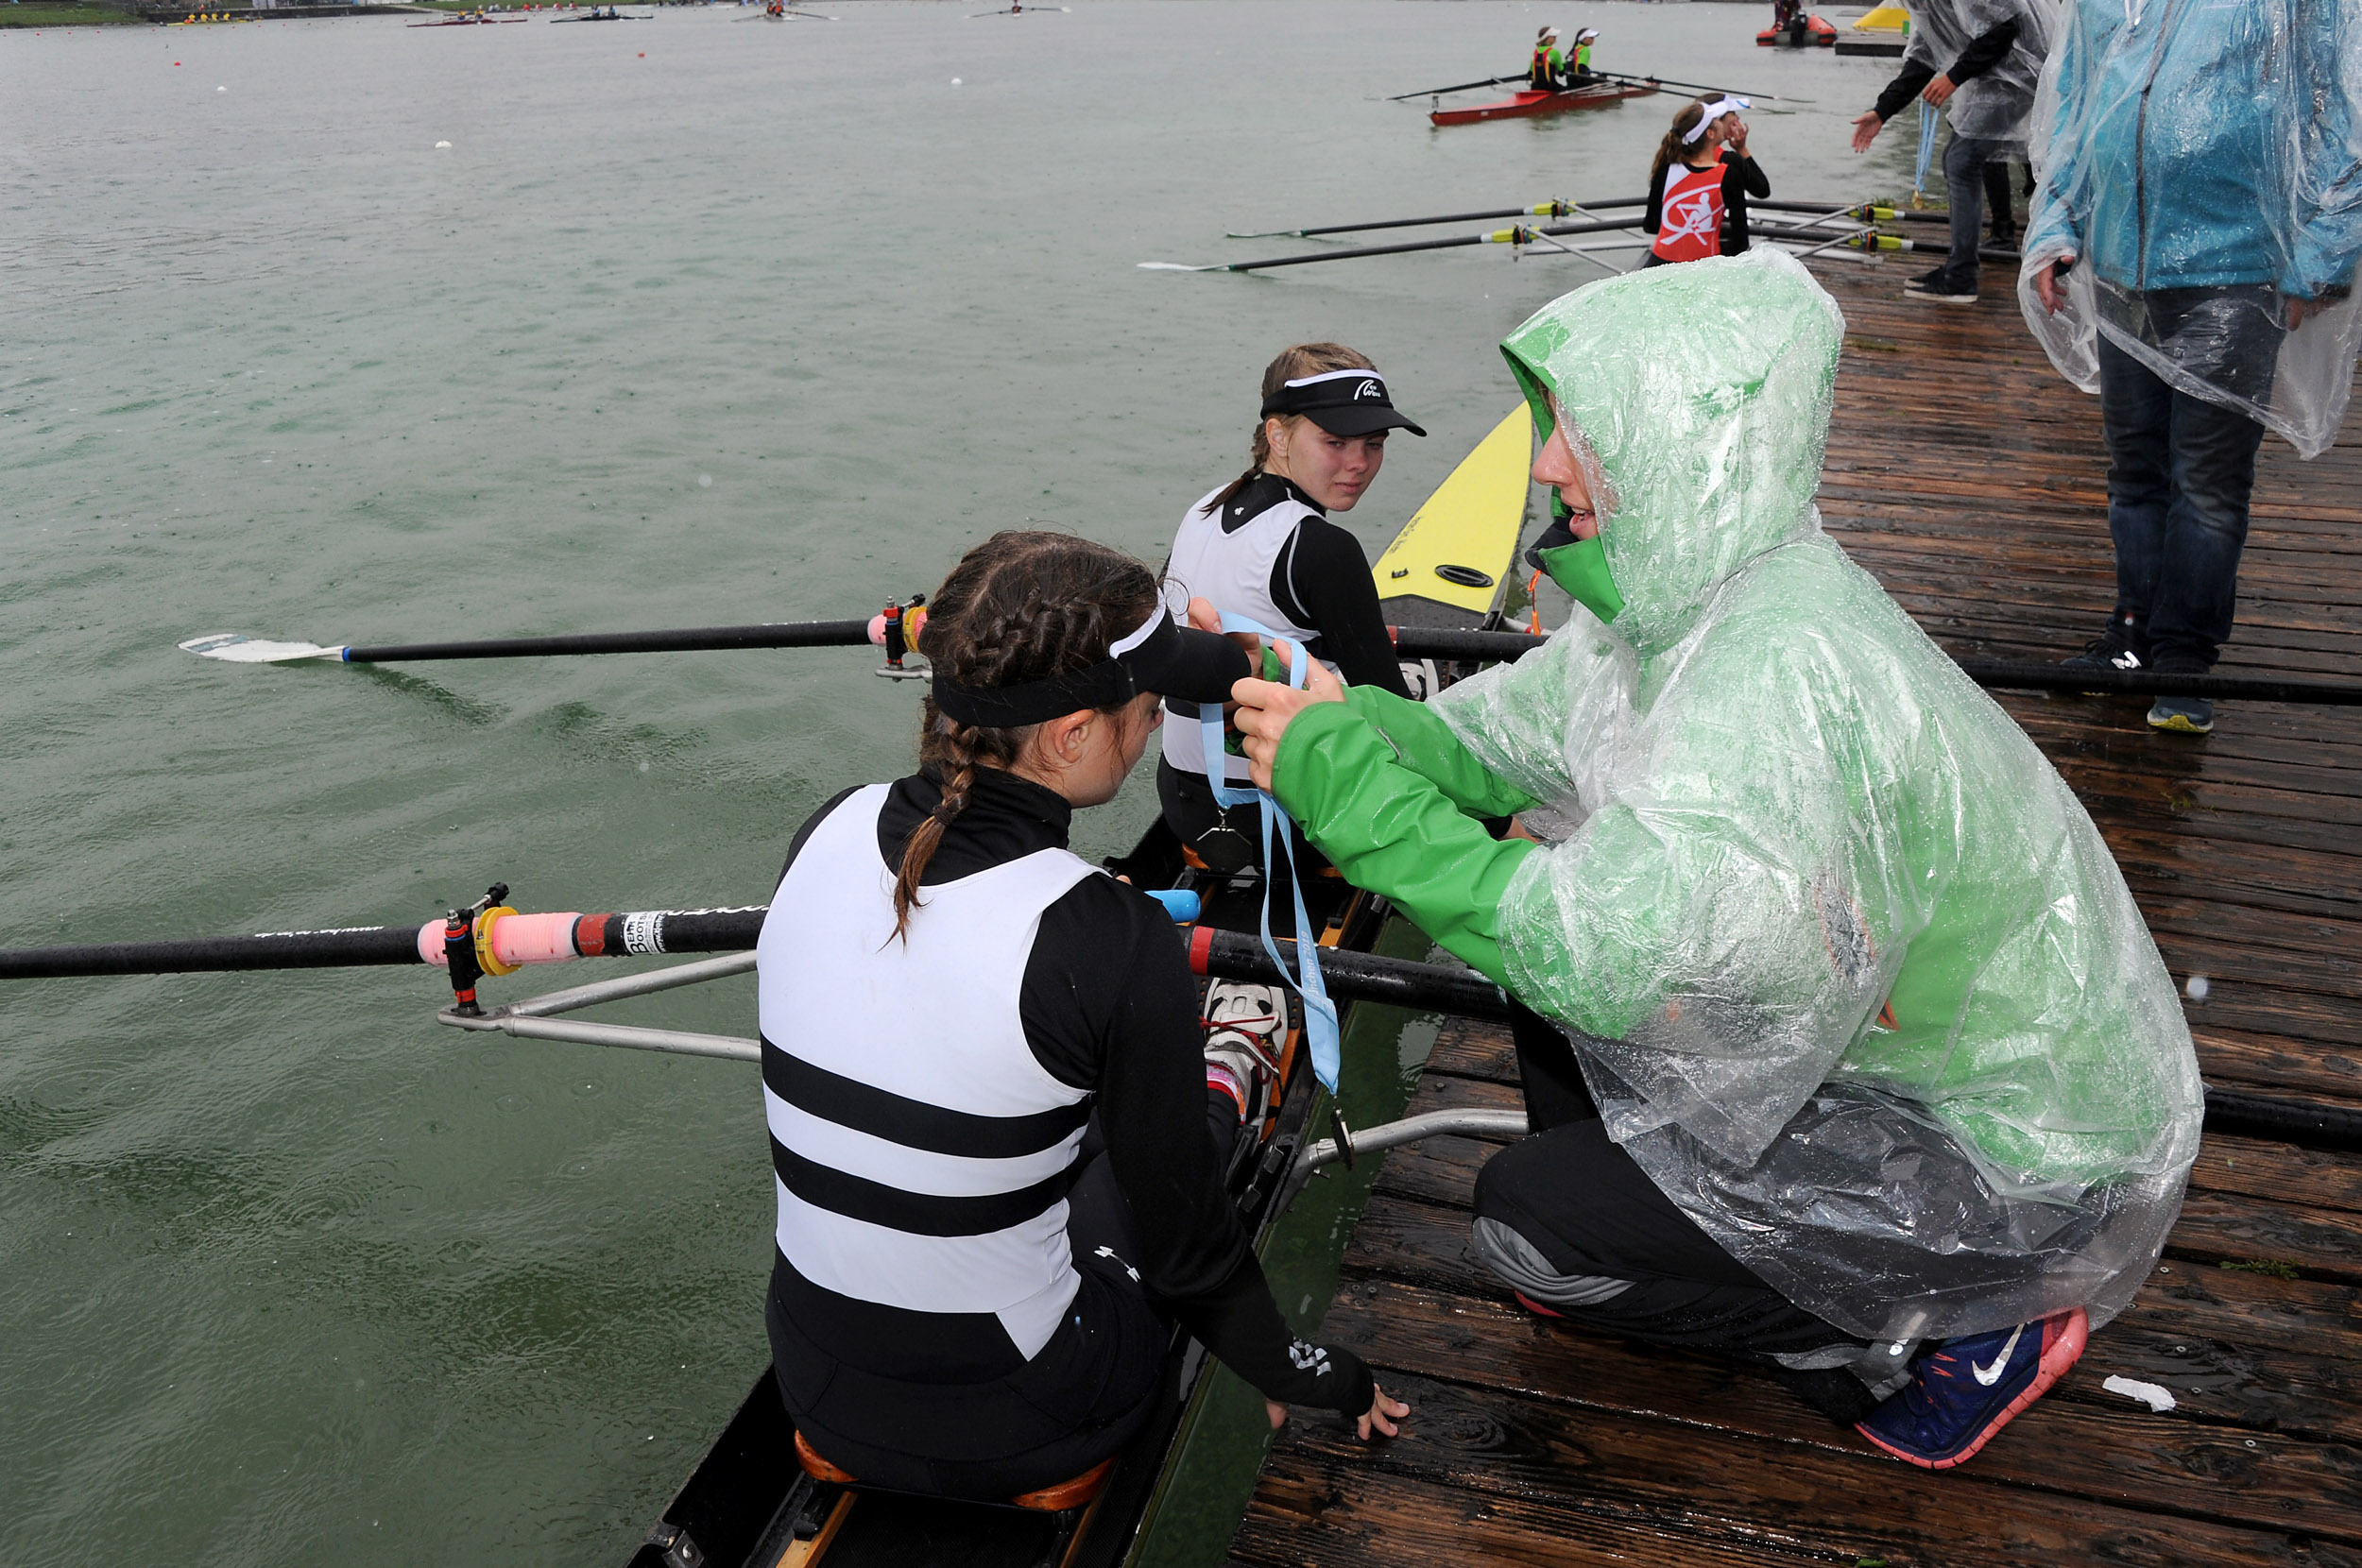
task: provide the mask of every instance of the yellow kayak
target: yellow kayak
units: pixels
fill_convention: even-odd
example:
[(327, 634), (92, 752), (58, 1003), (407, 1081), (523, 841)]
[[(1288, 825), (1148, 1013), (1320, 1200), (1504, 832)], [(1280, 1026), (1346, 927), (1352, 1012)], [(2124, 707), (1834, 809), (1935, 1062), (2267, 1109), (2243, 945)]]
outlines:
[(1529, 496), (1532, 423), (1527, 405), (1520, 402), (1458, 466), (1412, 518), (1373, 567), (1377, 588), (1388, 623), (1431, 626), (1475, 626), (1495, 607), (1512, 572)]

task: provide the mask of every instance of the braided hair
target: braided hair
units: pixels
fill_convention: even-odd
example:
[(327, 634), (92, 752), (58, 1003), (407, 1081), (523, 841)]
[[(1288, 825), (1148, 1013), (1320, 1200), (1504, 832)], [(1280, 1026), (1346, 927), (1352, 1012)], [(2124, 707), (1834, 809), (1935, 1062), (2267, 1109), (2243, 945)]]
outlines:
[[(1264, 371), (1260, 395), (1265, 401), (1279, 393), (1287, 382), (1343, 369), (1375, 369), (1368, 357), (1350, 348), (1327, 341), (1292, 345), (1274, 359)], [(1271, 455), (1267, 421), (1258, 417), (1251, 435), (1250, 467), (1213, 499), (1210, 509), (1218, 511), (1263, 472)], [(1306, 417), (1294, 414), (1285, 418), (1299, 421)]]
[[(995, 535), (965, 554), (933, 596), (917, 645), (936, 672), (965, 686), (992, 688), (1054, 678), (1105, 660), (1111, 644), (1144, 622), (1159, 598), (1157, 578), (1142, 561), (1093, 541), (1048, 532), (1010, 531)], [(979, 766), (1011, 768), (1038, 726), (988, 727), (963, 724), (943, 713), (930, 694), (923, 703), (918, 763), (938, 772), (943, 794), (935, 809), (906, 839), (894, 890), (897, 936), (906, 940), (911, 912), (920, 906), (919, 882), (950, 823), (966, 808)]]

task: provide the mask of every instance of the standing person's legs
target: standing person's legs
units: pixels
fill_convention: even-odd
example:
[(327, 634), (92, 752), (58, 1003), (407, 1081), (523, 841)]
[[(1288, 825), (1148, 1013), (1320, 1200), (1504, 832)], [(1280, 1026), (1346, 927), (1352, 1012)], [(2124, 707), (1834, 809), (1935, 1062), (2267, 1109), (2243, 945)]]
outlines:
[(1988, 160), (1983, 168), (1984, 197), (1991, 213), (1990, 234), (1995, 244), (2014, 244), (2016, 239), (2016, 227), (2013, 209), (2010, 162), (2006, 159), (1994, 157)]
[(2169, 438), (2172, 491), (2164, 520), (2161, 563), (2148, 622), (2150, 663), (2163, 673), (2198, 673), (2211, 670), (2234, 622), (2238, 569), (2250, 522), (2250, 502), (2263, 427), (2236, 411), (2177, 392), (2171, 398)]
[(2114, 548), (2117, 584), (2113, 630), (2145, 665), (2150, 658), (2149, 619), (2164, 558), (2167, 515), (2172, 500), (2171, 425), (2176, 396), (2161, 379), (2101, 333), (2097, 345), (2103, 429), (2111, 461), (2107, 476), (2110, 530)]
[(1943, 165), (1949, 207), (1950, 247), (1943, 277), (1955, 288), (1974, 292), (1979, 277), (1978, 248), (1981, 238), (1986, 169), (1998, 145), (1991, 138), (1968, 137), (1954, 134), (1944, 153)]
[[(1531, 1306), (1591, 1330), (1645, 1342), (1734, 1356), (1763, 1368), (1811, 1406), (1842, 1424), (1858, 1421), (1908, 1375), (1908, 1356), (1898, 1348), (1890, 1369), (1872, 1347), (1792, 1304), (1719, 1246), (1671, 1202), (1594, 1119), (1560, 1125), (1495, 1154), (1477, 1178), (1473, 1242), (1478, 1257)], [(1875, 1361), (1882, 1383), (1874, 1389), (1863, 1370)]]
[[(2148, 628), (2153, 665), (2164, 673), (2203, 673), (2212, 667), (2234, 622), (2237, 571), (2249, 525), (2250, 503), (2263, 427), (2242, 410), (2177, 390), (2172, 395), (2167, 436), (2171, 494), (2165, 518), (2162, 560)], [(2268, 288), (2160, 291), (2145, 299), (2161, 351), (2209, 389), (2261, 408), (2270, 402), (2283, 331)]]

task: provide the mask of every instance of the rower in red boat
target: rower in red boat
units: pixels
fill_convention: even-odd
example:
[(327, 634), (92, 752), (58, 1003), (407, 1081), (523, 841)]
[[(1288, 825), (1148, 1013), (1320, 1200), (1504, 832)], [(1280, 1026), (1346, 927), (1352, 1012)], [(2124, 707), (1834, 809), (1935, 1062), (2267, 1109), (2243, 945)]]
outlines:
[(1553, 27), (1546, 26), (1539, 29), (1529, 67), (1528, 87), (1532, 92), (1548, 92), (1563, 89), (1566, 85), (1564, 58), (1557, 46), (1558, 36)]
[(1746, 200), (1770, 196), (1768, 179), (1748, 152), (1748, 129), (1738, 111), (1751, 106), (1748, 99), (1720, 95), (1698, 98), (1679, 111), (1655, 154), (1643, 228), (1656, 237), (1643, 267), (1741, 253), (1750, 247)]

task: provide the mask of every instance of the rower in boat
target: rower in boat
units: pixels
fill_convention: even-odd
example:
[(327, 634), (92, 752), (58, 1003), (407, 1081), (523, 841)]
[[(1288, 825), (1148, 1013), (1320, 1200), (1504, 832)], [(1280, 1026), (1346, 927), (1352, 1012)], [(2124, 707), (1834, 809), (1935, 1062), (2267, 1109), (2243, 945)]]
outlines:
[(1742, 253), (1749, 248), (1748, 197), (1769, 198), (1769, 179), (1748, 152), (1748, 128), (1738, 112), (1751, 105), (1746, 98), (1709, 94), (1686, 105), (1677, 114), (1654, 156), (1643, 229), (1655, 237), (1642, 267)]
[[(1336, 343), (1306, 343), (1284, 349), (1266, 368), (1249, 469), (1191, 505), (1176, 533), (1167, 569), (1172, 592), (1180, 600), (1198, 598), (1301, 643), (1310, 656), (1352, 685), (1374, 685), (1406, 697), (1410, 691), (1384, 624), (1371, 567), (1360, 542), (1327, 516), (1352, 510), (1377, 478), (1389, 431), (1426, 432), (1393, 406), (1385, 380), (1363, 354)], [(1207, 775), (1209, 762), (1220, 761), (1228, 786), (1248, 790), (1243, 758), (1208, 758), (1195, 704), (1170, 700), (1156, 782), (1167, 823), (1204, 864), (1216, 871), (1240, 871), (1260, 861), (1259, 810), (1254, 804), (1222, 805)]]
[(798, 832), (758, 944), (759, 1015), (779, 1215), (768, 1323), (779, 1389), (803, 1446), (872, 1487), (997, 1501), (1066, 1481), (1109, 1458), (1154, 1413), (1173, 1319), (1266, 1397), (1275, 1426), (1294, 1404), (1342, 1411), (1363, 1436), (1393, 1433), (1407, 1406), (1383, 1395), (1351, 1351), (1292, 1338), (1222, 1183), (1227, 1150), (1244, 1133), (1238, 1104), (1211, 1074), (1185, 951), (1164, 909), (1067, 850), (1071, 812), (1111, 800), (1158, 724), (1158, 693), (1218, 701), (1249, 661), (1230, 641), (1175, 625), (1150, 568), (1115, 551), (1067, 536), (1010, 532), (971, 550), (935, 594), (920, 643), (933, 669), (915, 775), (840, 793)]
[(1529, 68), (1529, 86), (1531, 91), (1543, 92), (1561, 90), (1566, 86), (1564, 58), (1557, 46), (1559, 37), (1553, 28), (1546, 26), (1539, 29)]
[(1572, 68), (1567, 77), (1567, 86), (1577, 85), (1595, 78), (1591, 63), (1593, 43), (1600, 37), (1597, 29), (1585, 27), (1578, 31), (1571, 64)]

